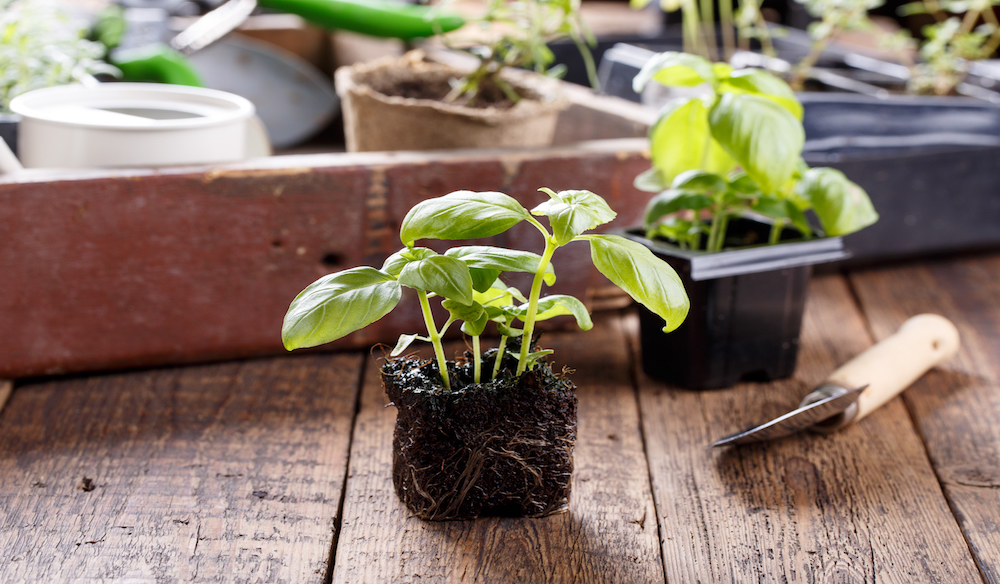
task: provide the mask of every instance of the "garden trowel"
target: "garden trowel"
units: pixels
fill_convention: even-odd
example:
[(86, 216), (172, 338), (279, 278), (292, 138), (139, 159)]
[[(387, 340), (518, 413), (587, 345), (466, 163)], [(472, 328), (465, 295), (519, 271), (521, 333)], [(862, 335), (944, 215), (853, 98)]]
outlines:
[(944, 317), (934, 314), (921, 314), (908, 319), (896, 333), (873, 346), (835, 371), (819, 387), (804, 398), (799, 408), (766, 423), (718, 440), (711, 446), (737, 445), (779, 438), (806, 429), (824, 433), (832, 432), (862, 419), (900, 393), (930, 369), (954, 355), (959, 347), (959, 334), (954, 325)]

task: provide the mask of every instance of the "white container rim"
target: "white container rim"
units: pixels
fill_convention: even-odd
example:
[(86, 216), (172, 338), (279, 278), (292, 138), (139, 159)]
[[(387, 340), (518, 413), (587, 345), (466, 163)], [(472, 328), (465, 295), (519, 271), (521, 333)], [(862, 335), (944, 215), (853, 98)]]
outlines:
[[(10, 103), (11, 111), (24, 117), (64, 126), (128, 131), (173, 130), (209, 127), (250, 118), (256, 112), (253, 103), (240, 96), (226, 92), (207, 88), (151, 83), (106, 83), (94, 86), (72, 85), (50, 87), (30, 91), (16, 97)], [(192, 115), (178, 119), (156, 119), (114, 112), (121, 109), (141, 109), (145, 108), (177, 110)]]

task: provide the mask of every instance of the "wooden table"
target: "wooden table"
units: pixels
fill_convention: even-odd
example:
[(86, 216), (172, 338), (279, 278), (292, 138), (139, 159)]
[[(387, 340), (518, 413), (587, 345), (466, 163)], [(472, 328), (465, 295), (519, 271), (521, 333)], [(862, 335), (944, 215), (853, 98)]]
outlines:
[[(313, 355), (19, 382), (0, 418), (0, 582), (118, 581), (357, 582), (1000, 582), (1000, 255), (963, 258), (818, 277), (812, 280), (797, 374), (789, 380), (700, 393), (671, 388), (637, 373), (636, 317), (629, 311), (602, 314), (591, 333), (559, 333), (545, 337), (561, 363), (577, 368), (580, 424), (570, 512), (542, 519), (429, 523), (413, 518), (397, 500), (390, 482), (390, 447), (394, 410), (385, 406), (374, 360), (368, 353)], [(706, 449), (711, 440), (788, 410), (830, 370), (891, 333), (909, 316), (930, 310), (952, 318), (963, 336), (962, 352), (857, 426), (831, 436), (804, 434), (776, 442), (733, 449)]]

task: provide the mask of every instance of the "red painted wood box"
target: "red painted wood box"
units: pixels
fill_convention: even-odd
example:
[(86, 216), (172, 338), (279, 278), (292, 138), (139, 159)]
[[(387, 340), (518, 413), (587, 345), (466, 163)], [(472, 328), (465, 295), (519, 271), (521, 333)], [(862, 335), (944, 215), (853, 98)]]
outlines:
[[(544, 199), (537, 187), (589, 189), (605, 197), (620, 214), (615, 226), (637, 222), (648, 196), (631, 187), (635, 175), (649, 167), (644, 134), (649, 113), (624, 101), (594, 96), (583, 90), (573, 92), (575, 105), (563, 115), (555, 147), (540, 150), (418, 152), (279, 156), (217, 167), (79, 171), (33, 170), (0, 179), (0, 378), (215, 360), (281, 353), (280, 326), (288, 304), (302, 288), (323, 274), (360, 264), (379, 265), (387, 255), (399, 249), (398, 226), (407, 209), (420, 200), (461, 189), (503, 191), (530, 207)], [(405, 302), (386, 319), (334, 344), (334, 348), (366, 347), (378, 342), (394, 343), (399, 333), (422, 330), (414, 302)], [(590, 267), (587, 246), (578, 244), (559, 252), (556, 291), (584, 297), (601, 282)], [(527, 227), (494, 238), (500, 243), (541, 251), (540, 236)]]

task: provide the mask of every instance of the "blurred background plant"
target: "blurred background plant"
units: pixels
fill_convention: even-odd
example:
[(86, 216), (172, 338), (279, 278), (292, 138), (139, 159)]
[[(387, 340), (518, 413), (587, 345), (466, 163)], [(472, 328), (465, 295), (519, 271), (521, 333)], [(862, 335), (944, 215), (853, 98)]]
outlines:
[(90, 22), (75, 19), (70, 9), (55, 0), (0, 0), (0, 113), (9, 112), (9, 101), (18, 95), (33, 89), (82, 81), (100, 73), (114, 74), (118, 70), (103, 61), (107, 49), (102, 43), (86, 39), (90, 29)]
[[(748, 51), (751, 38), (760, 42), (764, 55), (774, 56), (770, 33), (758, 0), (738, 0), (735, 10), (732, 0), (718, 2), (718, 15), (715, 10), (716, 0), (659, 0), (661, 10), (668, 13), (680, 10), (682, 15), (684, 51), (716, 61), (730, 59), (737, 48)], [(651, 4), (654, 0), (630, 0), (631, 7), (641, 9)], [(718, 48), (721, 39), (722, 51), (720, 55)]]
[[(581, 0), (488, 0), (484, 10), (474, 21), (489, 38), (482, 37), (481, 42), (469, 47), (458, 46), (446, 37), (442, 39), (448, 47), (470, 53), (479, 59), (478, 68), (457, 82), (447, 100), (462, 103), (473, 103), (484, 86), (495, 83), (513, 103), (520, 99), (514, 89), (500, 77), (500, 72), (507, 67), (520, 67), (553, 77), (562, 77), (565, 66), (552, 66), (556, 58), (547, 44), (556, 40), (571, 39), (581, 52), (591, 84), (597, 86), (596, 66), (588, 46), (596, 42), (581, 16)], [(436, 5), (443, 10), (459, 0), (445, 0)]]
[(970, 61), (990, 58), (1000, 45), (1000, 23), (993, 9), (1000, 0), (928, 0), (904, 5), (899, 9), (902, 16), (930, 14), (936, 22), (924, 27), (921, 32), (925, 38), (918, 52), (923, 61), (911, 66), (910, 91), (915, 93), (947, 95), (968, 75)]
[[(869, 15), (886, 4), (886, 0), (795, 0), (814, 21), (807, 27), (811, 42), (809, 52), (792, 67), (787, 79), (794, 90), (801, 90), (810, 71), (829, 44), (846, 33), (862, 33), (872, 37), (880, 48), (890, 54), (909, 70), (907, 89), (910, 93), (950, 95), (969, 73), (971, 61), (991, 58), (1000, 45), (1000, 21), (994, 11), (1000, 0), (923, 0), (901, 5), (896, 11), (900, 19), (917, 16), (932, 18), (934, 22), (920, 28), (916, 37), (907, 28), (890, 32), (875, 24)], [(775, 55), (770, 37), (782, 35), (780, 27), (771, 26), (765, 21), (759, 0), (736, 0), (736, 12), (733, 0), (717, 2), (710, 0), (660, 0), (659, 5), (664, 12), (681, 11), (685, 52), (717, 61), (728, 61), (736, 48), (747, 50), (751, 39), (758, 39), (762, 53), (771, 57)], [(654, 0), (629, 0), (633, 8), (644, 8)]]

